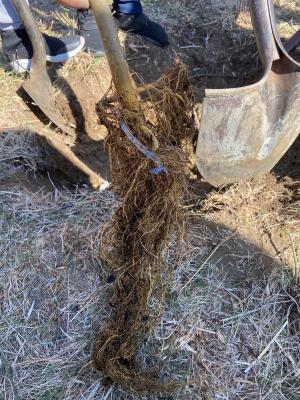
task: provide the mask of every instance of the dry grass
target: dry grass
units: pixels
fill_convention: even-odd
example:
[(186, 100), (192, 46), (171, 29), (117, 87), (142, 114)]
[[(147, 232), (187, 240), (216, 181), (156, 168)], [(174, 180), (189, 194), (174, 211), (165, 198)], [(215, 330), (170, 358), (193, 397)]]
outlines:
[(224, 224), (240, 234), (242, 236), (247, 238), (273, 256), (280, 262), (285, 263), (286, 261), (295, 266), (294, 257), (292, 253), (288, 237), (294, 238), (298, 244), (300, 223), (299, 216), (298, 201), (294, 200), (299, 192), (299, 182), (293, 182), (289, 180), (278, 181), (275, 176), (270, 174), (252, 180), (243, 184), (236, 183), (226, 190), (214, 191), (202, 202), (202, 212), (208, 212), (209, 216), (215, 223)]
[[(109, 298), (112, 292), (106, 282), (109, 272), (99, 263), (97, 234), (100, 226), (107, 220), (115, 203), (112, 195), (80, 189), (74, 192), (64, 191), (29, 193), (23, 188), (16, 187), (9, 190), (1, 190), (0, 287), (1, 387), (3, 399), (135, 399), (118, 388), (103, 386), (99, 375), (93, 373), (90, 364), (90, 347), (93, 331), (110, 313)], [(169, 266), (177, 267), (173, 286), (168, 293), (166, 307), (160, 324), (144, 344), (140, 354), (140, 361), (145, 367), (157, 370), (158, 366), (164, 365), (163, 377), (176, 379), (184, 385), (181, 391), (174, 395), (173, 399), (262, 399), (279, 400), (295, 398), (300, 395), (299, 378), (299, 293), (291, 283), (288, 273), (283, 271), (268, 279), (255, 279), (244, 274), (242, 283), (232, 285), (218, 262), (209, 258), (216, 245), (222, 247), (233, 233), (221, 227), (217, 234), (206, 226), (204, 221), (194, 216), (186, 246), (179, 259), (174, 257), (175, 251), (171, 246), (165, 256)], [(239, 263), (247, 264), (256, 252), (244, 241)], [(154, 357), (149, 366), (149, 354)]]
[[(176, 379), (183, 387), (171, 396), (156, 396), (149, 399), (232, 400), (298, 400), (300, 396), (299, 373), (300, 369), (299, 322), (300, 309), (299, 290), (288, 268), (291, 263), (295, 271), (299, 265), (299, 225), (300, 205), (299, 184), (295, 181), (288, 185), (278, 184), (274, 177), (267, 177), (209, 193), (199, 207), (198, 200), (189, 209), (190, 220), (187, 240), (178, 256), (175, 241), (166, 251), (165, 260), (174, 272), (173, 286), (169, 288), (162, 320), (144, 343), (139, 355), (141, 365), (148, 369), (161, 370), (161, 380)], [(136, 397), (115, 386), (104, 385), (101, 376), (92, 370), (90, 360), (90, 347), (94, 333), (111, 314), (111, 289), (107, 281), (110, 273), (98, 259), (99, 230), (108, 219), (117, 203), (112, 193), (100, 193), (83, 187), (59, 190), (50, 182), (49, 189), (29, 190), (28, 181), (35, 183), (34, 187), (42, 187), (37, 167), (43, 155), (33, 141), (21, 139), (12, 132), (0, 141), (0, 398), (7, 400), (142, 400), (146, 397)], [(193, 7), (204, 7), (207, 35), (213, 34), (213, 21), (222, 18), (224, 32), (238, 44), (253, 41), (252, 31), (247, 31), (247, 13), (243, 10), (245, 27), (231, 30), (240, 2), (231, 0), (174, 2), (171, 9), (166, 2), (146, 0), (146, 9), (152, 6), (157, 19), (165, 21), (172, 31), (178, 20), (190, 21), (189, 30), (193, 45), (193, 28), (198, 22)], [(20, 111), (14, 92), (21, 80), (0, 70), (1, 84), (0, 115), (2, 122), (14, 123), (6, 109)], [(280, 1), (285, 26), (296, 26), (300, 20), (292, 17), (299, 8), (298, 1)], [(265, 257), (263, 247), (275, 239), (281, 253)], [(24, 182), (4, 187), (3, 181), (17, 173), (24, 175)], [(273, 236), (269, 237), (266, 227), (270, 229)], [(23, 113), (18, 120), (26, 120)]]
[(36, 169), (35, 161), (41, 157), (42, 153), (40, 149), (30, 138), (25, 136), (21, 137), (13, 132), (8, 132), (0, 135), (1, 145), (1, 151), (0, 162), (2, 166), (0, 173), (0, 182), (16, 174), (19, 168), (23, 172), (26, 167), (32, 170)]
[[(99, 272), (103, 280), (103, 273), (97, 257), (97, 246), (96, 235), (99, 228), (108, 215), (113, 199), (109, 193), (102, 195), (82, 190), (74, 193), (66, 193), (57, 192), (54, 196), (41, 191), (33, 195), (14, 187), (14, 190), (1, 191), (1, 325), (1, 392), (5, 399), (36, 399), (87, 398), (98, 382), (89, 367), (89, 346), (93, 322), (101, 316), (105, 317), (107, 312), (103, 306), (107, 304), (105, 283), (100, 281)], [(81, 383), (81, 374), (85, 375), (85, 384)], [(97, 212), (91, 214), (91, 209)]]
[[(257, 210), (262, 203), (261, 186), (258, 182), (252, 188), (247, 184), (236, 185), (221, 194), (212, 192), (205, 202), (207, 209), (204, 217), (192, 207), (187, 240), (179, 256), (176, 250), (176, 242), (165, 252), (165, 259), (174, 273), (173, 285), (167, 293), (165, 309), (160, 323), (144, 343), (139, 355), (141, 365), (148, 369), (161, 370), (161, 379), (174, 378), (183, 385), (181, 390), (173, 395), (173, 399), (267, 399), (271, 400), (296, 399), (300, 396), (299, 373), (299, 309), (300, 305), (299, 292), (287, 269), (278, 266), (265, 277), (257, 271), (265, 268), (265, 261), (260, 249), (227, 227), (210, 221), (219, 207), (233, 211), (249, 209), (248, 202)], [(110, 304), (111, 288), (107, 281), (110, 272), (100, 263), (98, 255), (98, 230), (107, 221), (116, 203), (111, 193), (101, 193), (82, 188), (49, 192), (43, 190), (33, 193), (20, 186), (0, 191), (0, 282), (1, 392), (4, 399), (76, 400), (83, 399), (118, 399), (135, 400), (144, 398), (131, 395), (116, 387), (103, 385), (101, 376), (91, 370), (90, 349), (93, 334), (101, 323), (109, 317), (112, 308)], [(19, 167), (35, 155), (12, 136), (9, 156), (14, 163), (19, 159)], [(280, 190), (277, 199), (275, 188), (271, 195), (275, 214), (280, 213)], [(225, 268), (227, 255), (233, 256), (234, 280), (231, 270)], [(7, 146), (0, 147), (0, 158), (7, 154)], [(300, 203), (289, 204), (295, 214)], [(11, 169), (7, 159), (0, 164)], [(152, 302), (151, 307), (155, 310), (157, 304)]]

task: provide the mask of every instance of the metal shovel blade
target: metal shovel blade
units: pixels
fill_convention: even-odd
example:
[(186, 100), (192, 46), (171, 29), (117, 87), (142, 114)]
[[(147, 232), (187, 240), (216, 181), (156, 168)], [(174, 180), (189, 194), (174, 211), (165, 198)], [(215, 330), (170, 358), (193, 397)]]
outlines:
[(32, 73), (28, 79), (24, 82), (22, 86), (23, 88), (35, 103), (47, 117), (50, 121), (54, 123), (57, 127), (67, 134), (72, 135), (73, 133), (73, 129), (66, 125), (61, 115), (57, 111), (57, 107), (54, 100), (55, 96), (55, 93), (51, 83), (48, 77), (41, 78), (41, 76)]
[(46, 65), (46, 54), (42, 37), (37, 26), (33, 16), (25, 0), (11, 0), (22, 21), (30, 39), (33, 47), (33, 51), (32, 68), (29, 76), (22, 86), (34, 102), (49, 119), (51, 121), (59, 128), (67, 134), (72, 134), (73, 130), (67, 125), (57, 110), (55, 103), (55, 93), (47, 72)]
[(217, 187), (222, 185), (269, 172), (294, 142), (300, 131), (300, 74), (297, 62), (293, 60), (284, 49), (276, 29), (273, 4), (271, 0), (249, 0), (250, 8), (257, 42), (264, 70), (264, 74), (261, 80), (253, 85), (236, 89), (206, 90), (203, 106), (202, 117), (196, 152), (197, 166), (201, 174), (208, 182)]

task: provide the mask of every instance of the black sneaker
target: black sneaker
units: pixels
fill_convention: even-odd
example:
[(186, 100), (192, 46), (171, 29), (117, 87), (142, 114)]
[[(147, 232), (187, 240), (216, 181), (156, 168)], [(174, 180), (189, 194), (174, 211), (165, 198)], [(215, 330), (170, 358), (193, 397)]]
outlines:
[(128, 15), (115, 12), (114, 17), (116, 18), (119, 29), (139, 35), (150, 41), (156, 45), (162, 47), (166, 47), (169, 43), (168, 36), (166, 32), (162, 26), (155, 22), (151, 20), (143, 13), (135, 15)]
[[(33, 51), (32, 45), (25, 29), (21, 28), (16, 30), (7, 30), (1, 32), (2, 42), (2, 49), (8, 60), (13, 70), (17, 73), (22, 73), (30, 70), (32, 61)], [(44, 40), (46, 52), (46, 61), (54, 63), (61, 63), (74, 56), (83, 49), (85, 41), (83, 37), (79, 36), (74, 36), (52, 37), (45, 34), (42, 34)]]
[(96, 21), (94, 16), (91, 10), (87, 9), (83, 10), (77, 10), (77, 22), (78, 28), (80, 35), (85, 38), (85, 49), (96, 57), (102, 57), (105, 53), (101, 37), (97, 27)]

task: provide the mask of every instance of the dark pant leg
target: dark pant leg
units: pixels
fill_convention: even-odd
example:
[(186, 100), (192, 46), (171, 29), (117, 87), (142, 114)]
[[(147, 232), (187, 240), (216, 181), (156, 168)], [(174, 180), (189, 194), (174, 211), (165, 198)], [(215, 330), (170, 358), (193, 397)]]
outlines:
[(114, 10), (117, 12), (125, 14), (140, 14), (142, 11), (142, 6), (140, 0), (114, 0), (113, 5)]

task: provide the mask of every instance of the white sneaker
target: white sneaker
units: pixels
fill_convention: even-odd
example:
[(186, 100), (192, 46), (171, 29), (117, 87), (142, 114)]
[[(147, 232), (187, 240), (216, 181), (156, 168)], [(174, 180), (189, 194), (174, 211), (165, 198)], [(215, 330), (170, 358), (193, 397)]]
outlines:
[[(33, 50), (31, 42), (25, 29), (21, 28), (16, 30), (7, 30), (1, 32), (2, 40), (2, 48), (13, 70), (17, 73), (22, 73), (28, 71), (30, 71), (32, 63)], [(42, 34), (44, 41), (46, 53), (46, 61), (54, 63), (61, 63), (73, 57), (82, 50), (85, 44), (85, 39), (81, 36), (78, 35), (74, 36), (70, 36), (54, 37)]]

